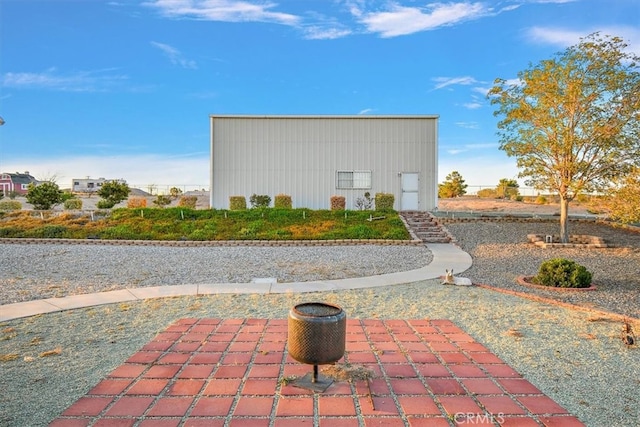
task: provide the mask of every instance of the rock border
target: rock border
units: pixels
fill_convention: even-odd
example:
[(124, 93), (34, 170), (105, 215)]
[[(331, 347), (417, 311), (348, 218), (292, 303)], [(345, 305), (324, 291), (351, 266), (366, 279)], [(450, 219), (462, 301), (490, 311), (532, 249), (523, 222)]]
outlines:
[(529, 242), (542, 248), (580, 248), (591, 249), (610, 248), (611, 246), (605, 243), (601, 237), (589, 235), (573, 235), (569, 236), (569, 243), (560, 243), (560, 235), (527, 234), (527, 238)]
[(596, 285), (592, 283), (589, 287), (583, 288), (574, 288), (558, 287), (539, 285), (530, 282), (527, 280), (535, 276), (526, 276), (522, 275), (516, 277), (516, 282), (520, 285), (536, 289), (545, 290), (549, 290), (561, 292), (586, 291), (593, 291), (597, 290)]
[(272, 247), (297, 246), (301, 247), (310, 246), (340, 246), (363, 245), (416, 246), (421, 246), (426, 245), (420, 240), (415, 240), (355, 239), (317, 240), (236, 240), (214, 241), (176, 240), (120, 240), (98, 239), (74, 239), (52, 238), (0, 238), (0, 244), (32, 244), (95, 245), (140, 246), (163, 246), (186, 247), (212, 247), (247, 246)]

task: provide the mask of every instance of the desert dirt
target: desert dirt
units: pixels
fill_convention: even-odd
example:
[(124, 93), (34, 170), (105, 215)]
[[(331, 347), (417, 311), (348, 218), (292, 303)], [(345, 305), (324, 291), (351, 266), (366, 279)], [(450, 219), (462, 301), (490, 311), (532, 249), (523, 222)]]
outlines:
[[(499, 199), (487, 199), (470, 196), (463, 196), (463, 197), (444, 199), (439, 199), (438, 210), (444, 212), (473, 212), (484, 213), (527, 214), (550, 215), (559, 215), (561, 206), (557, 203), (540, 204)], [(589, 210), (589, 205), (572, 202), (569, 206), (569, 215), (593, 215)]]

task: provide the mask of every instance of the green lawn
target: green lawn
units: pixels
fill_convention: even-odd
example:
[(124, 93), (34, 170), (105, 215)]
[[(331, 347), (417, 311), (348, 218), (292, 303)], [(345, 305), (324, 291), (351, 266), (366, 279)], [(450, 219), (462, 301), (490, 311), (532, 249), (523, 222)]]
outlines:
[(325, 210), (260, 208), (234, 211), (226, 210), (198, 210), (176, 207), (170, 208), (115, 209), (111, 211), (97, 211), (92, 214), (79, 214), (70, 212), (56, 213), (43, 213), (32, 211), (23, 211), (8, 213), (0, 213), (0, 237), (41, 238), (163, 240), (276, 240), (385, 239), (406, 240), (410, 237), (396, 211), (333, 211)]

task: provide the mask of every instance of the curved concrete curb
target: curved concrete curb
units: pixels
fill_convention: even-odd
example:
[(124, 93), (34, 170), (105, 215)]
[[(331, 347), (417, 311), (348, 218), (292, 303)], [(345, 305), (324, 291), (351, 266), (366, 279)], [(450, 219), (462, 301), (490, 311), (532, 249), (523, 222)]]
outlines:
[(4, 321), (41, 314), (106, 304), (146, 299), (179, 296), (221, 294), (246, 294), (295, 293), (370, 288), (402, 284), (437, 278), (444, 274), (446, 269), (453, 269), (457, 274), (470, 268), (472, 264), (472, 257), (454, 244), (427, 244), (433, 256), (432, 262), (426, 266), (415, 270), (366, 277), (320, 281), (281, 283), (266, 281), (259, 281), (248, 283), (191, 284), (136, 288), (88, 294), (75, 295), (61, 298), (51, 298), (4, 305), (0, 306), (0, 321)]

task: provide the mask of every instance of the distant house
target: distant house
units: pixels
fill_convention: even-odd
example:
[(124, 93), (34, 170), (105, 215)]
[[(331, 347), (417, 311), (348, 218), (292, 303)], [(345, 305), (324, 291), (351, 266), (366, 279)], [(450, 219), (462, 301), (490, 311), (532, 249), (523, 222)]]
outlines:
[(72, 184), (71, 191), (74, 193), (90, 193), (97, 192), (102, 186), (106, 182), (115, 181), (121, 183), (126, 183), (126, 181), (122, 179), (113, 180), (102, 178), (93, 179), (88, 177), (84, 179), (73, 179)]
[(5, 196), (13, 192), (19, 195), (23, 195), (28, 192), (29, 184), (38, 184), (38, 181), (27, 171), (23, 173), (4, 173), (0, 174), (0, 190)]

